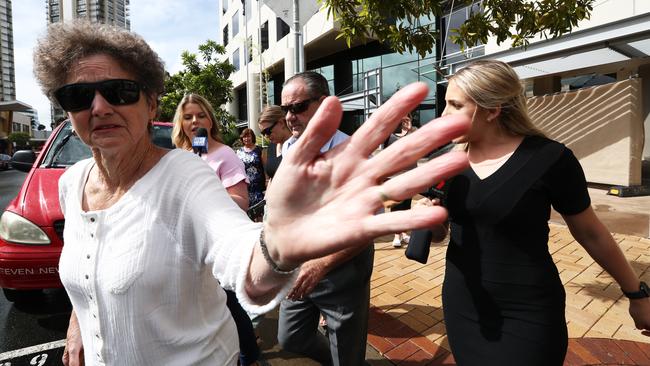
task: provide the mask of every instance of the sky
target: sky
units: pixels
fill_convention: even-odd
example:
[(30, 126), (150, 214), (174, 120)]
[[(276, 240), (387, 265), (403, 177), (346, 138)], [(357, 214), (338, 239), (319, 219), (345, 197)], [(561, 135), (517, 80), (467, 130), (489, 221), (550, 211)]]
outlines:
[[(164, 61), (166, 70), (173, 74), (182, 69), (180, 54), (185, 50), (194, 53), (198, 52), (198, 45), (209, 39), (220, 41), (218, 18), (220, 7), (220, 0), (130, 0), (130, 11), (131, 30), (142, 36)], [(50, 102), (41, 91), (32, 73), (32, 56), (38, 37), (44, 34), (46, 25), (45, 1), (41, 0), (12, 0), (16, 94), (17, 100), (30, 105), (38, 111), (39, 122), (50, 129)]]

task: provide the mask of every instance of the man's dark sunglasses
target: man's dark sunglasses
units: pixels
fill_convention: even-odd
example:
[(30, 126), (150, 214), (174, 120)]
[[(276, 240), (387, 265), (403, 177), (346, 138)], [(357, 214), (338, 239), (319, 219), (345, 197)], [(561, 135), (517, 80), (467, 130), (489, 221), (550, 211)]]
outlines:
[(273, 129), (276, 125), (278, 122), (276, 121), (268, 127), (262, 130), (261, 133), (263, 136), (267, 136), (267, 137), (271, 135)]
[(294, 114), (299, 114), (305, 112), (308, 108), (312, 101), (313, 102), (318, 100), (321, 98), (311, 98), (303, 101), (286, 105), (281, 105), (280, 107), (284, 114), (290, 112)]
[(142, 88), (138, 82), (124, 79), (111, 79), (92, 83), (77, 83), (65, 85), (54, 92), (56, 99), (63, 110), (70, 112), (76, 112), (88, 109), (90, 108), (94, 99), (96, 90), (100, 93), (106, 101), (115, 106), (133, 104), (138, 102)]

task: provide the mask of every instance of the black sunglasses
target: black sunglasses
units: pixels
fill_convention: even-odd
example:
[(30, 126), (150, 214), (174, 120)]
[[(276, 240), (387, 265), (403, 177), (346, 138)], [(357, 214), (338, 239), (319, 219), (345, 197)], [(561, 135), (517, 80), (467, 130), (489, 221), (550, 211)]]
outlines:
[(90, 108), (94, 99), (96, 90), (106, 99), (106, 101), (113, 105), (127, 105), (137, 103), (140, 97), (140, 92), (143, 88), (135, 81), (123, 79), (111, 79), (92, 83), (77, 83), (65, 85), (54, 92), (55, 97), (62, 109), (68, 112), (76, 112), (88, 109)]
[(276, 125), (278, 122), (276, 121), (268, 127), (262, 130), (261, 133), (263, 136), (267, 136), (267, 137), (271, 135), (273, 129)]
[(298, 114), (302, 113), (307, 110), (310, 104), (315, 101), (319, 100), (321, 98), (310, 98), (299, 102), (286, 105), (281, 105), (280, 107), (284, 114), (290, 112), (294, 114)]

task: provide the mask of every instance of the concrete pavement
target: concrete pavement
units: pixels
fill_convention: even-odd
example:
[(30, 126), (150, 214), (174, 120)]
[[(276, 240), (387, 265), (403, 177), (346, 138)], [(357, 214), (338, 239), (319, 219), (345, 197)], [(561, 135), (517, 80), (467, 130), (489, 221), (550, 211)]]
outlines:
[[(427, 264), (423, 265), (407, 259), (404, 255), (404, 248), (392, 248), (391, 235), (376, 239), (375, 265), (371, 283), (371, 306), (369, 326), (367, 359), (370, 365), (455, 365), (447, 340), (442, 311), (441, 292), (446, 244), (432, 246)], [(565, 366), (622, 364), (627, 365), (650, 365), (650, 337), (644, 336), (637, 330), (627, 312), (628, 302), (612, 278), (602, 270), (573, 238), (556, 214), (552, 219), (549, 248), (557, 265), (567, 293), (566, 314), (570, 340)], [(609, 228), (629, 233), (615, 233), (614, 237), (641, 278), (650, 283), (650, 240), (646, 233), (650, 211), (650, 197), (624, 198), (606, 196), (603, 190), (590, 189), (593, 205), (601, 216), (603, 212), (607, 212), (603, 220)], [(280, 350), (275, 337), (277, 315), (274, 311), (260, 328), (263, 352), (271, 365), (317, 365), (314, 362)]]

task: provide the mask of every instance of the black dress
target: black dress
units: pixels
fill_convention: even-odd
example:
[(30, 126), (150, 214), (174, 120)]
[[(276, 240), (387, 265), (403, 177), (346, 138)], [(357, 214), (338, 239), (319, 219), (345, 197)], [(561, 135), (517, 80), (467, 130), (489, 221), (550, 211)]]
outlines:
[[(449, 342), (457, 365), (536, 365), (545, 366), (562, 365), (567, 350), (567, 331), (565, 319), (565, 293), (556, 267), (548, 250), (548, 223), (551, 205), (561, 214), (570, 215), (580, 213), (590, 205), (584, 174), (577, 160), (571, 151), (558, 143), (541, 137), (526, 137), (511, 157), (495, 173), (481, 180), (470, 167), (450, 182), (446, 204), (450, 213), (451, 237), (447, 253), (446, 270), (443, 288), (443, 309)], [(541, 152), (554, 148), (557, 153), (551, 157)]]
[(267, 149), (267, 159), (266, 163), (264, 167), (267, 175), (271, 178), (273, 178), (282, 160), (282, 156), (277, 156), (276, 149), (277, 144), (270, 143)]

